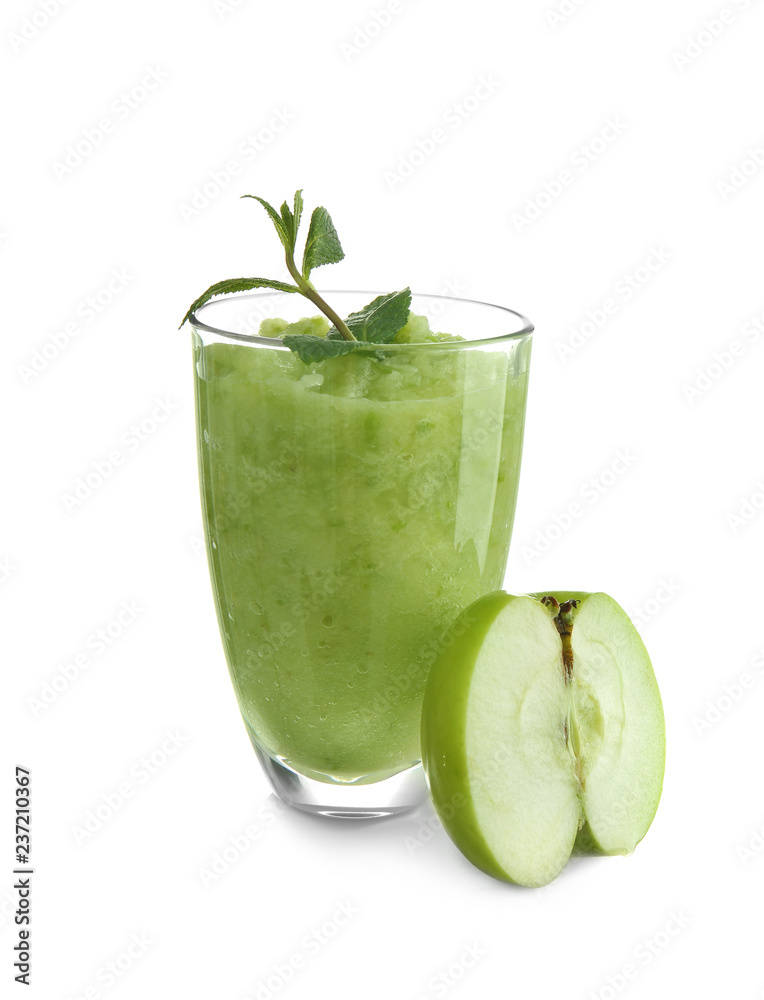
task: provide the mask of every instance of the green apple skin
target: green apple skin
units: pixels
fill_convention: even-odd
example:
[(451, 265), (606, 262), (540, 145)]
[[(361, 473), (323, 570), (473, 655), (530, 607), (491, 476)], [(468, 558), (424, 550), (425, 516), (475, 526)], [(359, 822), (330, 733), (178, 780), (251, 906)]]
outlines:
[[(480, 829), (472, 800), (467, 769), (466, 737), (467, 701), (473, 671), (485, 637), (500, 612), (517, 597), (503, 592), (494, 592), (480, 598), (459, 615), (444, 637), (441, 652), (430, 672), (425, 691), (421, 736), (424, 767), (436, 811), (445, 829), (458, 848), (477, 868), (498, 879), (514, 882), (499, 864)], [(439, 733), (449, 732), (448, 742), (440, 742)]]
[[(595, 596), (608, 602), (623, 615), (622, 609), (608, 595), (576, 591), (554, 590), (536, 594), (518, 595), (497, 592), (484, 596), (461, 613), (444, 637), (441, 651), (430, 672), (425, 692), (421, 729), (423, 762), (435, 808), (450, 838), (470, 862), (489, 875), (509, 883), (527, 885), (531, 883), (517, 883), (499, 863), (481, 830), (473, 803), (467, 767), (466, 735), (467, 703), (474, 670), (485, 639), (499, 614), (513, 601), (532, 599), (539, 602), (546, 596), (552, 596), (561, 604), (570, 600), (584, 601)], [(600, 845), (582, 813), (580, 827), (570, 849), (576, 853), (603, 854), (622, 854), (630, 851), (607, 850)], [(655, 752), (662, 765), (665, 761), (665, 730)], [(660, 801), (660, 787), (651, 805), (651, 822)], [(649, 658), (635, 628), (630, 640), (638, 642), (649, 662)], [(654, 695), (660, 707), (660, 699), (657, 684), (653, 676)]]

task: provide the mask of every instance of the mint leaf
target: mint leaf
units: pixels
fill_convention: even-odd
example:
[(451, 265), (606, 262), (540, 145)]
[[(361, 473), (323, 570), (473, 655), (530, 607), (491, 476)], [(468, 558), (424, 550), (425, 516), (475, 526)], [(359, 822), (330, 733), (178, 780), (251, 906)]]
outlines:
[(280, 211), (281, 213), (281, 218), (285, 232), (288, 241), (285, 245), (289, 254), (293, 256), (302, 212), (302, 191), (298, 190), (295, 194), (294, 203), (294, 213), (289, 207), (286, 201), (282, 204)]
[(282, 203), (280, 211), (287, 242), (286, 246), (287, 250), (293, 253), (296, 240), (296, 236), (294, 224), (294, 217), (286, 201)]
[(191, 314), (217, 295), (254, 289), (263, 287), (291, 293), (295, 293), (301, 291), (297, 286), (273, 279), (257, 278), (238, 278), (224, 280), (212, 285), (199, 297), (193, 302), (183, 319), (179, 328), (188, 320)]
[(288, 250), (289, 248), (289, 235), (287, 232), (284, 221), (277, 211), (266, 201), (258, 196), (246, 194), (241, 198), (252, 198), (257, 201), (265, 208), (275, 227), (282, 245)]
[(294, 226), (295, 240), (300, 226), (303, 208), (302, 188), (294, 193), (294, 209), (293, 213), (294, 219)]
[[(399, 331), (407, 323), (411, 302), (411, 291), (408, 287), (400, 291), (379, 296), (358, 312), (350, 314), (346, 320), (347, 327), (357, 340), (372, 343), (391, 343)], [(326, 336), (332, 339), (340, 332), (333, 329)]]
[(337, 340), (328, 340), (324, 337), (305, 334), (289, 334), (283, 337), (283, 342), (290, 350), (299, 355), (300, 359), (307, 364), (349, 353), (357, 349), (361, 345), (356, 341), (348, 341), (341, 338)]
[(344, 255), (337, 232), (329, 214), (325, 208), (319, 207), (313, 211), (304, 250), (302, 265), (302, 276), (307, 281), (312, 270), (316, 267), (341, 261)]

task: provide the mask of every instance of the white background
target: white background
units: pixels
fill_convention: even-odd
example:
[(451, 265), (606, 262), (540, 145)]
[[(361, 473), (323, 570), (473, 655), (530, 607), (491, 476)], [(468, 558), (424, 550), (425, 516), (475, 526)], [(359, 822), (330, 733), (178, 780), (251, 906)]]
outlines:
[[(8, 0), (2, 9), (2, 111), (3, 465), (0, 605), (3, 650), (0, 894), (3, 992), (43, 998), (364, 998), (764, 996), (760, 951), (763, 869), (761, 564), (764, 484), (761, 387), (764, 352), (762, 266), (764, 127), (761, 117), (763, 4), (580, 0), (555, 19), (552, 1), (378, 4), (47, 0), (50, 17), (30, 0)], [(663, 692), (669, 737), (664, 797), (653, 827), (632, 858), (574, 861), (552, 887), (533, 892), (494, 882), (462, 860), (426, 808), (400, 819), (353, 825), (279, 810), (251, 751), (227, 677), (200, 540), (189, 334), (175, 329), (190, 300), (217, 279), (274, 270), (277, 243), (262, 212), (237, 196), (249, 191), (279, 202), (302, 185), (308, 205), (329, 207), (348, 255), (327, 284), (457, 293), (517, 307), (537, 323), (524, 466), (507, 587), (519, 591), (566, 587), (609, 591), (639, 622)], [(34, 811), (33, 986), (25, 992), (11, 980), (14, 764), (31, 768)], [(115, 451), (122, 464), (84, 501), (67, 505), (66, 494)], [(124, 601), (140, 609), (100, 655), (88, 638), (115, 619)], [(34, 702), (82, 654), (90, 658), (47, 706)], [(78, 834), (91, 812), (115, 795), (122, 805), (92, 833)], [(577, 341), (573, 334), (610, 297), (617, 309)], [(202, 874), (223, 851), (236, 860), (206, 886)], [(297, 955), (304, 966), (285, 983), (277, 971)], [(618, 451), (630, 455), (626, 472), (609, 474)], [(353, 914), (341, 927), (333, 920), (341, 903)], [(99, 313), (88, 313), (87, 298), (100, 293)], [(130, 427), (153, 429), (138, 443)]]

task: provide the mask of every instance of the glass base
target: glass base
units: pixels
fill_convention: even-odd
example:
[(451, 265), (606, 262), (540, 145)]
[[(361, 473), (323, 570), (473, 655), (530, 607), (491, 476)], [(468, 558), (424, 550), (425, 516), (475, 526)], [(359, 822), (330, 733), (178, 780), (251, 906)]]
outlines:
[(426, 798), (428, 793), (422, 765), (419, 763), (387, 778), (374, 782), (353, 784), (321, 781), (302, 775), (260, 747), (253, 741), (256, 753), (279, 798), (288, 805), (305, 812), (336, 818), (367, 819), (396, 815), (417, 808)]

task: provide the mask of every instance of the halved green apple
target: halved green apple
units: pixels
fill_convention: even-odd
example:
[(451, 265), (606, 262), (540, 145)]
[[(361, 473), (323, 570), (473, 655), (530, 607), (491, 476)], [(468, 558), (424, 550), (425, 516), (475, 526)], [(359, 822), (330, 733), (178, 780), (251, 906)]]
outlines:
[(661, 796), (665, 755), (665, 727), (660, 695), (648, 654), (630, 619), (615, 601), (603, 593), (551, 592), (520, 597), (498, 592), (484, 596), (463, 612), (450, 629), (428, 679), (423, 705), (422, 736), (423, 759), (434, 804), (449, 835), (470, 861), (493, 876), (527, 886), (542, 886), (556, 878), (575, 848), (607, 854), (630, 854), (649, 829)]

